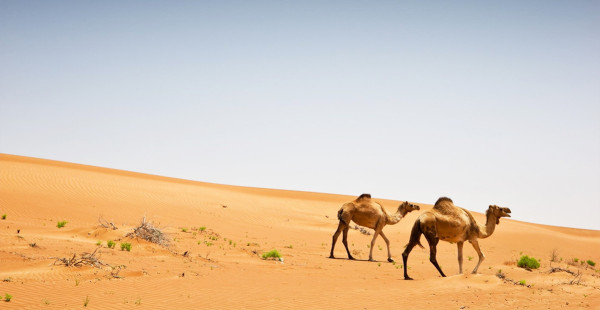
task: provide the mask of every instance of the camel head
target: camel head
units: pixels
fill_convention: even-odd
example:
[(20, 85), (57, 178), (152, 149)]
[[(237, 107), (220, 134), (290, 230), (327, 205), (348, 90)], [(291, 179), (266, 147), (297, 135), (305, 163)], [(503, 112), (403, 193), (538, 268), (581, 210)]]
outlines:
[(496, 222), (497, 226), (499, 223), (499, 219), (502, 217), (511, 217), (510, 215), (511, 211), (509, 208), (501, 207), (494, 205), (490, 205), (486, 213), (487, 214), (493, 214), (496, 218)]
[(407, 200), (400, 205), (398, 209), (404, 209), (406, 212), (407, 213), (411, 212), (415, 210), (420, 210), (420, 207), (417, 205), (410, 203)]

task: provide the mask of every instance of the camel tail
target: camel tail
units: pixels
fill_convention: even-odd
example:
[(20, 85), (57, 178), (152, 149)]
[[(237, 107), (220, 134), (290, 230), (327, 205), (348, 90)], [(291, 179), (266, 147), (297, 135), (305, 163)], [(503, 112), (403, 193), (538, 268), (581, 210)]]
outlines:
[(340, 208), (340, 209), (337, 214), (338, 220), (342, 222), (343, 222), (348, 225), (350, 223), (345, 223), (342, 217), (343, 209), (344, 208)]
[(413, 248), (415, 245), (419, 245), (422, 248), (424, 248), (422, 244), (420, 243), (420, 239), (422, 232), (420, 223), (420, 219), (417, 219), (415, 222), (411, 231), (409, 242), (405, 247), (407, 247), (411, 244)]

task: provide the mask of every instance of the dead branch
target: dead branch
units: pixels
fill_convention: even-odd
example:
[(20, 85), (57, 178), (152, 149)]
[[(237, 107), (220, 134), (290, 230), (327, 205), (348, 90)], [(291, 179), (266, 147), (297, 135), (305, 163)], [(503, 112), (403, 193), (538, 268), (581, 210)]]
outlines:
[(170, 243), (166, 235), (159, 229), (155, 227), (149, 222), (146, 221), (145, 215), (141, 223), (138, 227), (134, 228), (134, 231), (127, 234), (126, 237), (133, 238), (137, 238), (141, 239), (163, 246), (167, 247)]
[(59, 264), (63, 265), (67, 267), (75, 267), (90, 266), (98, 268), (102, 268), (102, 266), (109, 266), (98, 259), (100, 258), (96, 256), (97, 249), (91, 253), (85, 252), (79, 255), (75, 254), (69, 258), (65, 257), (61, 258), (54, 258), (56, 259), (53, 265)]
[(99, 216), (98, 221), (102, 227), (109, 229), (116, 230), (118, 229), (113, 222), (109, 222), (105, 220), (105, 219), (101, 217), (103, 216)]

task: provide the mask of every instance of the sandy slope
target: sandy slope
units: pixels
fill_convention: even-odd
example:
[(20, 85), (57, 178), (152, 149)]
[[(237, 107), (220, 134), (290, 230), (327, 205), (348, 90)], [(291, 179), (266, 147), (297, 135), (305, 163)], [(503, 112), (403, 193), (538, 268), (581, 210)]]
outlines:
[[(428, 249), (415, 248), (409, 260), (410, 272), (415, 281), (402, 281), (401, 253), (412, 225), (420, 212), (411, 213), (397, 225), (385, 227), (385, 231), (392, 243), (392, 254), (399, 263), (386, 263), (385, 243), (379, 238), (373, 255), (378, 263), (346, 260), (341, 240), (336, 248), (337, 259), (328, 259), (332, 234), (337, 226), (336, 212), (342, 204), (355, 197), (348, 196), (225, 186), (59, 162), (0, 154), (0, 214), (6, 214), (6, 219), (0, 221), (0, 293), (3, 299), (6, 293), (13, 296), (10, 302), (0, 302), (1, 309), (83, 308), (87, 298), (87, 308), (101, 309), (140, 308), (168, 309), (175, 308), (227, 309), (256, 308), (388, 309), (401, 307), (438, 309), (509, 309), (600, 308), (600, 267), (571, 266), (565, 262), (576, 258), (600, 262), (600, 231), (572, 229), (539, 225), (503, 219), (492, 237), (479, 241), (487, 257), (477, 275), (457, 275), (456, 246), (442, 242), (438, 248), (438, 260), (449, 277), (441, 279), (428, 260)], [(166, 248), (144, 241), (123, 238), (145, 217), (170, 235), (172, 246)], [(111, 267), (66, 267), (54, 264), (56, 259), (97, 250), (97, 241), (103, 241), (98, 251), (100, 261), (111, 266), (126, 266), (113, 277)], [(367, 259), (370, 237), (352, 229), (349, 235), (350, 246), (360, 259)], [(522, 253), (541, 258), (541, 268), (531, 272), (516, 267), (515, 262)], [(584, 274), (573, 284), (575, 277), (565, 272), (549, 273), (551, 252), (555, 249), (563, 261), (551, 265)], [(465, 248), (465, 268), (470, 272), (477, 260), (475, 251), (467, 244)], [(259, 255), (272, 249), (280, 250), (285, 262), (262, 260)], [(500, 269), (510, 279), (533, 285), (526, 287), (505, 282), (495, 275)], [(99, 216), (115, 223), (119, 229), (109, 230), (98, 226)], [(379, 200), (389, 211), (394, 211), (400, 202)], [(120, 242), (132, 242), (132, 252), (119, 250)], [(114, 250), (106, 247), (106, 240), (116, 240), (117, 246)], [(69, 221), (64, 228), (56, 228), (57, 221)], [(478, 221), (485, 222), (481, 213), (474, 213)], [(518, 219), (519, 210), (513, 209), (513, 218)], [(422, 211), (432, 207), (422, 203)], [(483, 212), (487, 206), (482, 206), (475, 211)]]

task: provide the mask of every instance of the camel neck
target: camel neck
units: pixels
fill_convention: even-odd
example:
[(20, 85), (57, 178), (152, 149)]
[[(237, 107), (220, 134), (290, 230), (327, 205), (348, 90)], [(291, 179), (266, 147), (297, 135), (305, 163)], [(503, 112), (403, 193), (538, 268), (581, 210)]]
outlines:
[(396, 224), (408, 213), (402, 206), (398, 208), (397, 212), (391, 215), (388, 215), (387, 223), (391, 225)]
[(480, 238), (486, 238), (492, 235), (495, 229), (497, 217), (491, 212), (487, 212), (486, 217), (487, 217), (485, 226), (478, 225), (480, 226)]

